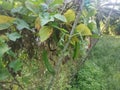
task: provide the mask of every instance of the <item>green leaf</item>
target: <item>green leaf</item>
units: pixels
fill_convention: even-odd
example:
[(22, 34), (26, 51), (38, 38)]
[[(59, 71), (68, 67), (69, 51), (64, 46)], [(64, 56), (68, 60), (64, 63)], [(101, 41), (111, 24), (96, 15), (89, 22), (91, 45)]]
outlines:
[(23, 30), (25, 28), (29, 30), (30, 30), (29, 26), (24, 20), (20, 19), (16, 19), (14, 22), (14, 24), (18, 25), (17, 26), (18, 31), (19, 30)]
[(12, 25), (11, 23), (14, 19), (15, 21), (15, 18), (3, 15), (0, 15), (0, 30), (3, 30), (8, 28)]
[(61, 31), (61, 32), (68, 33), (70, 33), (68, 31), (63, 28), (61, 28), (56, 25), (52, 25), (53, 27)]
[(44, 13), (41, 17), (40, 15), (41, 25), (42, 26), (43, 26), (52, 21), (54, 21), (54, 17), (49, 15), (49, 13)]
[(60, 14), (55, 14), (54, 17), (59, 20), (63, 22), (67, 22), (67, 21), (65, 17), (66, 16), (64, 16)]
[(0, 42), (2, 42), (2, 43), (6, 41), (8, 41), (8, 37), (5, 35), (1, 35), (0, 38)]
[(54, 75), (55, 73), (54, 69), (53, 68), (48, 59), (47, 55), (47, 51), (44, 50), (42, 54), (42, 58), (47, 69), (50, 73)]
[(13, 8), (11, 11), (11, 13), (15, 13), (16, 14), (17, 13), (23, 15), (27, 15), (28, 16), (29, 11), (26, 7), (22, 6), (18, 6), (20, 7)]
[(90, 5), (87, 17), (91, 17), (95, 15), (97, 13), (96, 8), (95, 8), (91, 6)]
[(0, 30), (3, 30), (8, 28), (12, 25), (9, 23), (3, 23), (5, 24), (0, 24)]
[(52, 28), (48, 26), (44, 26), (40, 29), (39, 34), (41, 42), (43, 42), (49, 38), (53, 32), (53, 28)]
[(88, 35), (92, 35), (91, 30), (84, 24), (79, 24), (76, 28), (76, 32), (77, 32), (84, 36)]
[(15, 32), (10, 34), (7, 33), (8, 38), (13, 41), (15, 41), (20, 38), (21, 38), (21, 35), (19, 33)]
[(91, 23), (87, 23), (89, 24), (87, 25), (90, 30), (96, 29), (95, 28), (96, 26), (94, 22), (89, 22)]
[(53, 3), (54, 4), (61, 4), (65, 1), (63, 0), (54, 0)]
[(8, 1), (3, 0), (2, 5), (1, 5), (3, 9), (7, 10), (11, 10), (13, 7), (13, 3)]
[(80, 46), (79, 42), (76, 42), (75, 45), (74, 50), (73, 59), (77, 58), (80, 53)]
[(64, 14), (65, 18), (66, 16), (67, 22), (68, 23), (70, 23), (74, 21), (76, 16), (75, 13), (76, 12), (71, 9), (67, 10)]
[(15, 72), (16, 72), (22, 69), (22, 65), (23, 65), (21, 61), (19, 60), (14, 60), (16, 61), (12, 61), (9, 65), (9, 67), (13, 69), (14, 71)]
[(8, 44), (2, 43), (0, 41), (0, 57), (2, 57), (4, 53), (8, 51), (10, 48), (6, 45)]
[(25, 4), (26, 8), (33, 12), (34, 13), (38, 13), (39, 11), (39, 7), (35, 6), (32, 2), (26, 1)]
[(10, 75), (7, 69), (5, 68), (0, 68), (0, 80), (4, 80), (8, 78)]

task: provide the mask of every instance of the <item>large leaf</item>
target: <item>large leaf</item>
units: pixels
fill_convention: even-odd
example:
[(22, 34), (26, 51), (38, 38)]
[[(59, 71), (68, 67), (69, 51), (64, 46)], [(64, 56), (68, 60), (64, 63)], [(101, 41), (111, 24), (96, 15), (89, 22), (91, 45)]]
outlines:
[(16, 61), (12, 61), (9, 65), (9, 67), (13, 69), (14, 71), (15, 72), (16, 72), (22, 69), (22, 65), (23, 65), (21, 61), (19, 60), (14, 60)]
[(10, 75), (10, 74), (7, 69), (6, 67), (5, 69), (5, 66), (1, 58), (0, 60), (0, 80), (4, 80), (7, 79)]
[(27, 8), (28, 9), (34, 13), (38, 13), (39, 11), (39, 7), (35, 6), (32, 2), (27, 1), (26, 0), (25, 5)]
[(73, 22), (74, 21), (76, 16), (75, 15), (75, 11), (74, 11), (71, 9), (67, 10), (64, 14), (64, 15), (66, 18), (68, 23)]
[(43, 26), (52, 21), (54, 21), (54, 17), (52, 15), (51, 17), (49, 13), (43, 13), (45, 14), (41, 15), (40, 14), (41, 26)]
[(54, 75), (55, 73), (55, 72), (52, 66), (49, 61), (47, 53), (48, 52), (44, 50), (42, 54), (42, 58), (47, 69), (50, 73)]
[(7, 69), (5, 68), (0, 68), (0, 80), (4, 80), (8, 78), (10, 75)]
[(15, 18), (3, 15), (0, 15), (0, 24), (8, 23), (13, 21), (14, 19), (15, 21)]
[(48, 26), (44, 26), (40, 29), (39, 34), (41, 42), (43, 42), (49, 38), (53, 32), (53, 28), (52, 28)]
[(49, 9), (49, 7), (47, 3), (41, 3), (40, 6), (40, 11), (45, 12)]
[(10, 49), (5, 43), (1, 43), (0, 41), (0, 56), (1, 58), (4, 54), (6, 52)]
[(8, 38), (13, 41), (15, 41), (21, 37), (21, 35), (19, 33), (15, 32), (10, 34), (7, 33)]
[(12, 14), (13, 13), (17, 13), (23, 15), (28, 15), (29, 11), (27, 8), (23, 6), (21, 6), (11, 9)]
[(30, 30), (29, 26), (24, 20), (20, 19), (16, 19), (14, 22), (14, 24), (18, 25), (17, 26), (18, 31), (19, 30), (23, 30), (25, 28), (29, 30)]
[(5, 0), (3, 0), (2, 5), (1, 5), (3, 9), (7, 10), (11, 10), (13, 7), (13, 3)]
[(3, 30), (8, 28), (12, 25), (11, 23), (14, 19), (15, 21), (15, 18), (3, 15), (0, 15), (0, 30)]
[(89, 28), (84, 24), (79, 24), (76, 28), (76, 32), (77, 32), (84, 36), (88, 35), (92, 35), (92, 34)]
[(95, 10), (97, 9), (91, 6), (89, 8), (87, 17), (91, 17), (96, 15), (97, 11)]
[(67, 21), (65, 17), (66, 16), (64, 16), (60, 14), (55, 14), (54, 17), (59, 20), (63, 22), (67, 22)]
[(0, 24), (0, 30), (3, 30), (8, 28), (12, 25), (9, 23), (3, 23), (5, 24)]

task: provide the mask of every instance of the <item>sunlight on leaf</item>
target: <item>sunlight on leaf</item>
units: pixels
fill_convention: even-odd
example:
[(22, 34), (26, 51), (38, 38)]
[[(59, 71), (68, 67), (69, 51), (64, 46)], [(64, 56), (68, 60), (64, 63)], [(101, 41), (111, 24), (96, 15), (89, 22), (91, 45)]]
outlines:
[(54, 17), (59, 20), (63, 22), (67, 22), (67, 21), (65, 17), (66, 16), (64, 16), (60, 14), (55, 14)]
[(67, 10), (64, 14), (64, 15), (66, 18), (68, 23), (73, 22), (74, 21), (76, 16), (75, 15), (75, 11), (74, 11), (71, 9)]
[(43, 42), (49, 38), (53, 32), (53, 28), (52, 28), (48, 26), (44, 26), (40, 29), (39, 34), (41, 42)]
[(2, 5), (2, 9), (3, 8), (6, 10), (11, 10), (13, 7), (13, 3), (10, 2), (5, 0), (1, 0), (3, 1), (1, 7)]
[(76, 45), (74, 44), (80, 40), (76, 37), (78, 36), (74, 36), (71, 38), (71, 42), (69, 42), (73, 45)]
[(15, 21), (15, 18), (3, 15), (0, 15), (0, 24), (8, 23), (13, 21), (14, 19)]
[(64, 0), (53, 0), (53, 4), (62, 4)]
[(11, 23), (14, 19), (15, 21), (15, 18), (3, 15), (0, 15), (0, 30), (3, 30), (9, 28), (11, 25)]
[(76, 28), (76, 32), (80, 33), (82, 35), (92, 35), (92, 34), (89, 28), (84, 24), (79, 24)]
[(54, 21), (54, 17), (52, 15), (51, 17), (49, 13), (43, 13), (45, 14), (41, 15), (40, 14), (41, 26), (43, 26), (52, 21)]

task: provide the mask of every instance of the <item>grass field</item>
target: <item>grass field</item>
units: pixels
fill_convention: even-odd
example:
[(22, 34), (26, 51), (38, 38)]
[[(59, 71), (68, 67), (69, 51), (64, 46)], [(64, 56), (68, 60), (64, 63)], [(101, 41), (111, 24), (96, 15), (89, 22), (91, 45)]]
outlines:
[(101, 38), (95, 47), (92, 51), (91, 56), (89, 59), (93, 62), (100, 68), (103, 70), (104, 74), (103, 80), (104, 78), (106, 81), (106, 83), (107, 87), (106, 85), (107, 90), (120, 90), (120, 36), (104, 36), (102, 37)]
[(76, 80), (75, 85), (73, 90), (120, 90), (120, 36), (111, 36), (105, 35), (101, 37), (99, 41), (93, 49), (88, 59), (83, 67), (79, 70), (77, 79)]

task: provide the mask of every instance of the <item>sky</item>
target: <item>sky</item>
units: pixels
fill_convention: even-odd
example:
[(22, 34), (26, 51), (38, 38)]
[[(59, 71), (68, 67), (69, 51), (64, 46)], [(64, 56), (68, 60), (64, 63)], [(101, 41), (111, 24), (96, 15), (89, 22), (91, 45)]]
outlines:
[(117, 3), (120, 3), (120, 0), (108, 0), (114, 3), (117, 1)]

